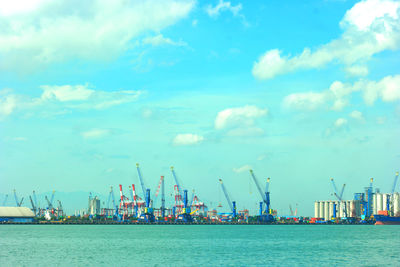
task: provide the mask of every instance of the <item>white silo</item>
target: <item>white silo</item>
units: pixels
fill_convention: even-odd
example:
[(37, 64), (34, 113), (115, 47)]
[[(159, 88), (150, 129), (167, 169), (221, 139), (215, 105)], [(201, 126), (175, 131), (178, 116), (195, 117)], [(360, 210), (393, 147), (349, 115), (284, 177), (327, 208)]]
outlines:
[(377, 200), (376, 198), (377, 206), (377, 213), (382, 210), (383, 210), (383, 197), (381, 193), (377, 193), (376, 196), (377, 194)]
[(319, 202), (317, 201), (315, 201), (314, 206), (314, 216), (315, 218), (319, 218)]
[(325, 201), (324, 204), (324, 216), (325, 220), (329, 220), (330, 219), (329, 212), (329, 201)]
[(333, 216), (334, 203), (333, 201), (329, 201), (329, 215), (328, 213), (329, 218), (327, 219), (331, 219)]
[(324, 207), (325, 209), (325, 204), (324, 206), (325, 202), (324, 201), (320, 201), (319, 206), (319, 218), (325, 218), (324, 209), (325, 211)]
[[(377, 214), (377, 194), (375, 194), (377, 193), (373, 194), (373, 202), (372, 206), (373, 210), (373, 214)], [(364, 208), (365, 210), (365, 207)]]
[(393, 198), (393, 208), (394, 216), (400, 216), (400, 193), (394, 193)]
[(382, 210), (387, 210), (387, 206), (390, 196), (388, 197), (389, 194), (381, 194), (383, 195), (382, 198)]

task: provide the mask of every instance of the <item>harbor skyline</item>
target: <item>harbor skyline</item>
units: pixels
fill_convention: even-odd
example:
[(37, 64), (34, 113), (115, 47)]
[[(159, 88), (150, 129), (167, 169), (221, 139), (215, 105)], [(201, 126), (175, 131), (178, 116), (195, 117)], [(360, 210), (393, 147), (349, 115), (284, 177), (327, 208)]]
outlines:
[(106, 197), (110, 186), (140, 184), (134, 165), (140, 163), (146, 185), (154, 191), (161, 175), (165, 175), (168, 194), (172, 193), (174, 184), (169, 167), (174, 166), (185, 188), (195, 191), (202, 200), (209, 203), (226, 202), (217, 180), (222, 178), (240, 207), (257, 210), (258, 194), (249, 173), (252, 168), (262, 183), (270, 176), (271, 206), (286, 215), (290, 206), (298, 205), (300, 214), (313, 215), (315, 200), (327, 200), (332, 193), (330, 178), (334, 177), (338, 184), (347, 183), (343, 198), (353, 198), (353, 192), (361, 192), (373, 176), (375, 187), (389, 193), (395, 172), (399, 170), (400, 144), (397, 140), (400, 132), (400, 5), (398, 1), (290, 1), (283, 3), (276, 1), (144, 1), (93, 1), (89, 4), (79, 4), (74, 1), (26, 1), (18, 0), (0, 6), (0, 102), (0, 195), (11, 194), (15, 188), (21, 196), (33, 192), (96, 192)]

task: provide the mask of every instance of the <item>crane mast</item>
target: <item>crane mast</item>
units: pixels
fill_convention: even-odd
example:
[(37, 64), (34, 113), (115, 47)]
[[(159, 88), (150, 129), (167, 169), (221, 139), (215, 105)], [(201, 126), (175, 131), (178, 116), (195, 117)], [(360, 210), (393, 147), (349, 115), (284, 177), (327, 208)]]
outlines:
[(136, 163), (136, 167), (137, 169), (138, 175), (140, 182), (142, 190), (143, 196), (145, 199), (146, 195), (146, 187), (145, 187), (143, 178), (139, 167), (139, 163)]
[(237, 217), (236, 216), (236, 203), (235, 201), (231, 202), (231, 200), (227, 191), (223, 183), (222, 179), (219, 179), (220, 184), (225, 196), (232, 213), (233, 218)]

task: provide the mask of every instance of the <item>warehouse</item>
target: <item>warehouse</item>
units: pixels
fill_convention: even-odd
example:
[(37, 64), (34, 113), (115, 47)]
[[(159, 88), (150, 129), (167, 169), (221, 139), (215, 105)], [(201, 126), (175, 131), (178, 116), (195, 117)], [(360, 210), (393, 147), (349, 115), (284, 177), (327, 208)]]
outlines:
[(0, 207), (0, 223), (3, 222), (17, 222), (24, 223), (33, 222), (35, 216), (34, 214), (29, 208), (25, 207)]

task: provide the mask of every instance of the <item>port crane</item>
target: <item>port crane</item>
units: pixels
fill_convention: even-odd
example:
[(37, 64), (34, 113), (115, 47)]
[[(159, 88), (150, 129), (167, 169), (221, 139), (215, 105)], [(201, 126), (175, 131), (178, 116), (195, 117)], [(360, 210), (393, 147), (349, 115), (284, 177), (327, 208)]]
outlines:
[(173, 166), (171, 166), (171, 171), (173, 176), (176, 183), (178, 194), (181, 199), (183, 199), (183, 209), (181, 214), (178, 214), (177, 218), (176, 219), (177, 221), (186, 222), (190, 222), (193, 220), (191, 214), (190, 206), (188, 204), (188, 190), (183, 190), (183, 196), (182, 194), (182, 190), (177, 177)]
[(4, 199), (3, 202), (2, 206), (5, 206), (8, 198), (8, 194), (6, 194)]
[(31, 201), (32, 210), (36, 216), (36, 211), (37, 209), (35, 205), (31, 196), (29, 194), (30, 203)]
[(19, 207), (21, 207), (22, 203), (23, 203), (24, 197), (22, 197), (21, 201), (19, 201), (16, 193), (16, 191), (14, 188), (14, 197), (16, 202), (16, 206)]
[(388, 195), (387, 206), (387, 210), (390, 211), (391, 215), (394, 215), (394, 207), (393, 202), (394, 194), (396, 187), (399, 175), (399, 172), (396, 172), (393, 184), (390, 195)]
[(219, 179), (220, 184), (225, 196), (232, 213), (232, 219), (235, 219), (237, 215), (236, 206), (236, 201), (231, 201), (231, 200), (227, 191), (223, 183), (222, 179)]
[[(260, 185), (253, 171), (254, 170), (250, 170), (251, 177), (252, 177), (255, 184), (260, 194), (263, 201), (258, 204), (260, 204), (259, 215), (259, 219), (264, 222), (269, 222), (274, 220), (274, 219), (271, 213), (270, 206), (270, 195), (269, 188), (270, 178), (267, 178), (266, 187), (265, 192), (263, 193)], [(265, 204), (265, 209), (263, 212), (263, 204)]]
[(146, 188), (144, 184), (144, 182), (141, 171), (140, 170), (138, 162), (136, 165), (138, 174), (142, 189), (144, 198), (145, 198), (145, 206), (144, 211), (139, 218), (139, 220), (147, 222), (154, 222), (155, 220), (153, 209), (150, 205), (151, 204), (150, 193), (150, 189)]
[(33, 191), (33, 195), (32, 193), (33, 197), (34, 203), (39, 213), (40, 209), (40, 208), (38, 204), (36, 194), (34, 189)]
[[(343, 205), (343, 209), (346, 219), (347, 217), (347, 213), (346, 204), (341, 202), (343, 201), (342, 199), (344, 191), (346, 184), (343, 184), (340, 194), (339, 194), (335, 183), (333, 178), (332, 178), (330, 179), (334, 190), (334, 194), (337, 199), (338, 199), (341, 204), (345, 204)], [(333, 217), (336, 218), (336, 204), (334, 204), (334, 209), (333, 207), (334, 212)]]

